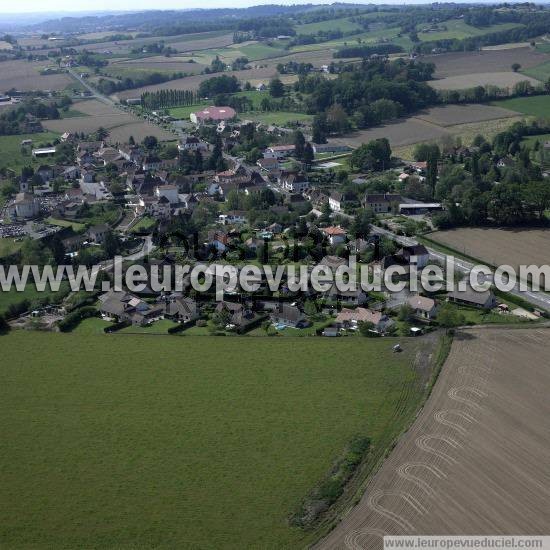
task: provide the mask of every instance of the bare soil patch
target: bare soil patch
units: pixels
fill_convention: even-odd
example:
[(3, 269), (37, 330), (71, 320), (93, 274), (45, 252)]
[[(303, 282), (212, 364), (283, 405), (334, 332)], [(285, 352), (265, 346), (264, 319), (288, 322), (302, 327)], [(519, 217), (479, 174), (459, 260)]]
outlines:
[(382, 549), (384, 535), (446, 534), (451, 535), (485, 534), (490, 535), (542, 535), (547, 533), (548, 521), (546, 510), (549, 496), (547, 455), (550, 442), (547, 420), (550, 409), (546, 389), (550, 383), (550, 371), (547, 367), (550, 350), (550, 330), (544, 329), (483, 328), (464, 331), (458, 334), (430, 398), (412, 427), (402, 438), (377, 474), (370, 481), (360, 502), (329, 535), (315, 547), (321, 549)]
[(25, 91), (42, 90), (62, 90), (72, 83), (72, 79), (66, 73), (41, 75), (40, 70), (53, 64), (46, 62), (31, 62), (24, 60), (13, 60), (11, 61), (5, 61), (0, 63), (0, 92), (4, 92), (13, 88), (17, 90)]
[(509, 71), (513, 63), (520, 63), (523, 68), (528, 68), (539, 64), (550, 59), (550, 55), (530, 48), (523, 48), (488, 50), (484, 50), (476, 52), (456, 52), (422, 57), (425, 62), (432, 62), (436, 65), (435, 78), (442, 78), (479, 73), (489, 73)]
[(461, 228), (453, 230), (440, 231), (430, 234), (430, 238), (457, 251), (492, 265), (508, 264), (516, 268), (519, 264), (532, 265), (542, 265), (550, 262), (550, 229), (534, 229)]
[(430, 81), (429, 84), (434, 88), (438, 90), (457, 90), (471, 88), (478, 86), (494, 85), (500, 88), (511, 88), (520, 81), (528, 81), (534, 85), (541, 84), (538, 80), (520, 73), (516, 73), (511, 71), (506, 72), (478, 73), (465, 74), (458, 76), (452, 76)]
[(386, 137), (392, 146), (398, 146), (407, 145), (419, 142), (439, 139), (449, 133), (445, 128), (424, 121), (416, 118), (405, 119), (378, 127), (359, 131), (344, 137), (332, 139), (333, 142), (344, 144), (354, 148), (375, 139)]
[(163, 56), (157, 56), (153, 57), (140, 59), (130, 59), (119, 61), (115, 61), (110, 64), (113, 67), (122, 68), (141, 69), (167, 71), (182, 72), (192, 74), (200, 73), (204, 69), (205, 65), (198, 63), (190, 63), (188, 57), (183, 58), (173, 57), (168, 58)]
[(417, 115), (415, 118), (434, 124), (445, 127), (465, 123), (479, 122), (517, 116), (516, 112), (506, 109), (486, 105), (476, 104), (471, 104), (467, 105), (450, 105), (442, 107), (436, 107), (428, 109)]
[(177, 139), (175, 135), (154, 124), (149, 123), (145, 121), (141, 121), (116, 127), (111, 129), (109, 135), (109, 141), (116, 143), (128, 142), (130, 136), (133, 136), (136, 142), (140, 142), (147, 136), (155, 136), (160, 141), (171, 141)]

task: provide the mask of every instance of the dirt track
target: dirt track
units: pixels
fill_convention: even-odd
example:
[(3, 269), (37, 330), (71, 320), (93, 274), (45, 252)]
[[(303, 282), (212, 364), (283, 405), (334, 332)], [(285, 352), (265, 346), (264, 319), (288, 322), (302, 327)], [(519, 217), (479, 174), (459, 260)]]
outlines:
[(381, 549), (383, 534), (485, 534), (490, 535), (549, 534), (548, 504), (550, 497), (550, 444), (548, 388), (550, 384), (550, 330), (491, 328), (464, 331), (455, 340), (450, 355), (428, 402), (411, 429), (401, 440), (376, 476), (371, 480), (360, 502), (328, 536), (315, 547), (319, 549)]

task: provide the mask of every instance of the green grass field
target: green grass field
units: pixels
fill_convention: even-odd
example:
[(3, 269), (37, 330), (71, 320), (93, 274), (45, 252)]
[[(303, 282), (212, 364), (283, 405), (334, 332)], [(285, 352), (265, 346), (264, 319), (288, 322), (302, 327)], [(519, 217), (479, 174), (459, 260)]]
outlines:
[(272, 47), (262, 43), (257, 43), (253, 44), (249, 44), (239, 47), (238, 50), (246, 57), (251, 61), (276, 57), (283, 55), (285, 52), (283, 48)]
[(385, 39), (392, 43), (408, 47), (413, 44), (407, 36), (398, 36), (401, 32), (401, 27), (394, 27), (390, 28), (383, 28), (351, 36), (347, 36), (342, 38), (315, 44), (300, 45), (295, 47), (290, 50), (295, 52), (312, 51), (339, 48), (345, 46), (353, 46), (358, 45), (358, 39), (360, 39), (362, 44), (371, 44), (376, 43), (382, 39)]
[(113, 325), (113, 323), (102, 319), (98, 317), (90, 317), (80, 322), (71, 332), (72, 335), (93, 335), (104, 334), (104, 329), (108, 327)]
[(86, 322), (88, 333), (63, 334), (17, 331), (1, 337), (0, 398), (3, 443), (0, 447), (1, 501), (9, 505), (0, 507), (0, 548), (108, 549), (171, 548), (301, 548), (312, 542), (316, 534), (289, 527), (286, 520), (312, 488), (322, 480), (350, 440), (359, 433), (371, 437), (376, 461), (412, 418), (422, 399), (417, 377), (410, 367), (421, 340), (403, 340), (404, 353), (392, 354), (393, 339), (318, 339), (105, 335), (93, 335), (99, 322)]
[(50, 224), (65, 228), (70, 227), (75, 232), (79, 232), (83, 231), (86, 227), (86, 225), (78, 222), (61, 219), (59, 219), (52, 217), (48, 217), (45, 221)]
[(550, 61), (547, 61), (535, 66), (521, 70), (521, 73), (536, 79), (544, 83), (550, 78)]
[(544, 118), (550, 117), (550, 95), (540, 95), (536, 96), (506, 99), (490, 103), (492, 105), (512, 110), (524, 114)]
[(12, 238), (6, 238), (0, 238), (0, 258), (10, 255), (20, 250), (23, 243), (22, 241), (17, 241)]
[(352, 21), (347, 17), (322, 21), (298, 25), (295, 26), (295, 30), (297, 34), (314, 34), (320, 31), (330, 31), (339, 30), (343, 32), (358, 30), (362, 28), (360, 25)]
[(195, 105), (190, 106), (186, 106), (171, 108), (169, 110), (169, 114), (173, 117), (177, 119), (189, 119), (190, 114), (196, 112), (209, 105), (209, 102), (202, 102)]
[[(418, 35), (421, 41), (426, 41), (450, 39), (462, 39), (475, 36), (479, 36), (509, 29), (524, 26), (517, 23), (503, 23), (481, 28), (474, 27), (467, 24), (462, 20), (450, 20), (442, 22), (439, 26), (445, 26), (447, 30), (432, 32), (419, 32)], [(417, 26), (418, 29), (426, 28), (427, 24), (422, 23)]]
[[(59, 137), (58, 134), (50, 132), (41, 132), (43, 133), (13, 135), (7, 136), (0, 136), (0, 168), (10, 168), (19, 171), (20, 168), (26, 165), (35, 166), (42, 164), (54, 163), (53, 159), (43, 159), (37, 160), (32, 157), (30, 153), (30, 148), (38, 148), (51, 142), (55, 139)], [(27, 148), (29, 155), (22, 154), (21, 141), (29, 139), (33, 141), (32, 146)]]

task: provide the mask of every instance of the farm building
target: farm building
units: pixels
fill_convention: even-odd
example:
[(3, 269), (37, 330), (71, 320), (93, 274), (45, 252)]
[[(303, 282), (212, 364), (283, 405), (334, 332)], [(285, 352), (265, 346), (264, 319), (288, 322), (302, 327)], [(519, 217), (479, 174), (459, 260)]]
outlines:
[(403, 204), (399, 204), (399, 213), (406, 215), (420, 215), (443, 210), (443, 207), (441, 203), (405, 203)]
[(44, 157), (53, 156), (56, 152), (56, 148), (55, 146), (53, 147), (42, 148), (34, 149), (32, 151), (32, 156), (36, 158), (40, 158)]
[(448, 301), (464, 305), (486, 309), (491, 309), (497, 306), (496, 296), (490, 290), (482, 291), (477, 291), (470, 287), (465, 290), (455, 290), (447, 294)]

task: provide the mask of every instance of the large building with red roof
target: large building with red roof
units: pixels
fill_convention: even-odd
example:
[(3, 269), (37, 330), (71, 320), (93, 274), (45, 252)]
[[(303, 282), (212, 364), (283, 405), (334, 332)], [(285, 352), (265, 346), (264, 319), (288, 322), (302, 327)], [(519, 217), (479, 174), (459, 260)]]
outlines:
[(216, 123), (234, 118), (237, 113), (233, 108), (226, 106), (217, 107), (211, 106), (200, 111), (190, 114), (190, 119), (194, 124), (199, 125), (209, 122)]

